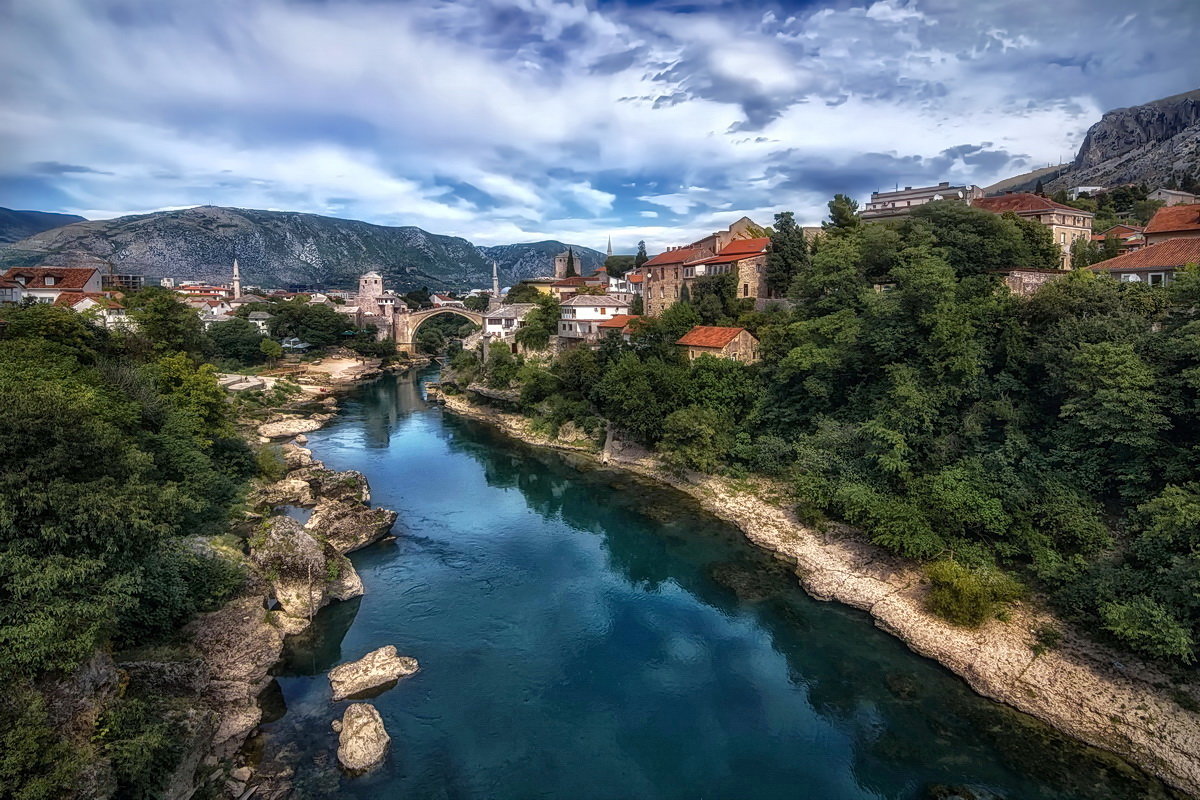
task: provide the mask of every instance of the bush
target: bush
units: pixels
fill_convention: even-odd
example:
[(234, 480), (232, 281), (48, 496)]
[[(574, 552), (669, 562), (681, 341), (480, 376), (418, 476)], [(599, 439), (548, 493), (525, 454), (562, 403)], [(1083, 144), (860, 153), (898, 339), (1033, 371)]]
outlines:
[(110, 759), (117, 786), (114, 796), (133, 800), (148, 800), (161, 797), (161, 791), (183, 752), (181, 725), (173, 720), (163, 702), (149, 699), (135, 698), (124, 698), (112, 707), (101, 720), (101, 732), (99, 737), (104, 752)]
[(931, 584), (927, 605), (932, 612), (955, 624), (968, 627), (977, 627), (995, 615), (1000, 605), (1012, 602), (1023, 596), (1024, 589), (1015, 579), (993, 568), (972, 569), (956, 561), (947, 559), (928, 564), (925, 573)]
[(1194, 642), (1191, 634), (1167, 609), (1153, 599), (1143, 596), (1136, 596), (1127, 601), (1106, 603), (1101, 606), (1100, 613), (1105, 629), (1133, 650), (1156, 657), (1177, 659), (1185, 663), (1194, 662)]
[(719, 415), (711, 409), (700, 406), (692, 406), (672, 413), (664, 421), (662, 438), (658, 446), (667, 464), (676, 469), (689, 469), (711, 473), (718, 472), (732, 444), (728, 426), (724, 425)]
[(7, 688), (0, 700), (0, 797), (16, 800), (56, 800), (73, 794), (77, 777), (85, 765), (84, 753), (54, 730), (48, 722), (43, 696), (33, 689), (19, 685)]

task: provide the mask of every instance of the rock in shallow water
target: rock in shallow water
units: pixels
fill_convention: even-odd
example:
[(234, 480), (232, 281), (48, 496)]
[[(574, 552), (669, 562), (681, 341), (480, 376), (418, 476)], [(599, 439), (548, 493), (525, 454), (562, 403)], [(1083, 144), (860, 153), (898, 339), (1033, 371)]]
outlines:
[(416, 672), (420, 666), (415, 658), (399, 656), (394, 646), (389, 645), (371, 652), (359, 660), (338, 666), (329, 671), (328, 675), (333, 693), (333, 700), (338, 701), (389, 685)]
[(337, 754), (340, 763), (347, 770), (353, 773), (362, 773), (374, 769), (383, 762), (390, 742), (390, 737), (385, 730), (382, 719), (377, 709), (367, 703), (354, 703), (347, 708), (340, 722), (334, 722), (334, 729), (339, 735), (339, 744)]
[(374, 508), (353, 502), (321, 500), (305, 527), (309, 531), (330, 544), (339, 552), (345, 554), (374, 543), (389, 533), (397, 518), (396, 512), (382, 508)]

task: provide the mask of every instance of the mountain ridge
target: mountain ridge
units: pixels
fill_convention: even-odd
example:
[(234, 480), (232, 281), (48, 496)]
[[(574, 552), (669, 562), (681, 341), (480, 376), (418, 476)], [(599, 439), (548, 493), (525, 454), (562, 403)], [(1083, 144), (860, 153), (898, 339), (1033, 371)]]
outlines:
[(42, 211), (9, 209), (0, 207), (0, 245), (12, 243), (41, 232), (77, 222), (87, 221), (84, 217), (76, 215)]
[(492, 259), (496, 260), (506, 283), (552, 271), (553, 254), (572, 246), (584, 267), (602, 264), (604, 255), (588, 248), (549, 241), (479, 248), (465, 238), (431, 233), (415, 226), (389, 226), (306, 213), (198, 205), (192, 208), (126, 216), (105, 220), (84, 220), (35, 233), (0, 251), (0, 263), (8, 265), (39, 263), (67, 266), (81, 261), (94, 266), (97, 259), (111, 265), (112, 272), (189, 280), (228, 280), (233, 257), (238, 258), (247, 285), (353, 288), (360, 273), (378, 270), (392, 288), (464, 288), (490, 285)]

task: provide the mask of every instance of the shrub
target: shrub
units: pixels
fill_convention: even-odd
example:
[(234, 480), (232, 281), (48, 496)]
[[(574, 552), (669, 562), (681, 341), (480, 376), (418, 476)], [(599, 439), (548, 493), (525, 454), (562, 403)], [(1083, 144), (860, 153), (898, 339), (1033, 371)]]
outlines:
[(1015, 601), (1023, 595), (1023, 588), (1015, 579), (993, 568), (982, 568), (972, 569), (954, 560), (946, 559), (929, 564), (925, 571), (931, 587), (927, 600), (929, 610), (952, 623), (968, 627), (977, 627), (995, 614), (999, 605)]
[(1158, 657), (1179, 659), (1185, 663), (1194, 662), (1194, 643), (1191, 633), (1162, 605), (1147, 596), (1136, 596), (1124, 602), (1107, 602), (1100, 607), (1100, 614), (1104, 624), (1104, 628), (1133, 650)]
[(677, 469), (691, 469), (703, 472), (713, 473), (718, 471), (732, 444), (728, 428), (714, 410), (700, 406), (693, 406), (671, 413), (664, 422), (662, 438), (658, 446), (667, 464)]
[(99, 738), (105, 754), (110, 758), (117, 785), (115, 796), (132, 800), (148, 800), (159, 797), (166, 781), (182, 754), (183, 748), (180, 727), (171, 717), (161, 701), (138, 698), (124, 698), (112, 707), (101, 720)]

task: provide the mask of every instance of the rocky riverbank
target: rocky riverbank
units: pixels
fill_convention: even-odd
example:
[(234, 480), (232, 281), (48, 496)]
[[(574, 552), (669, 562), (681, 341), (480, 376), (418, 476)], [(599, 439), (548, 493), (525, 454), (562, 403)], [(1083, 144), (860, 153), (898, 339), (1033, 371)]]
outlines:
[[(1123, 757), (1164, 782), (1195, 797), (1200, 796), (1200, 694), (1194, 684), (1180, 684), (1154, 666), (1101, 647), (1033, 605), (1015, 607), (1006, 621), (994, 620), (975, 630), (955, 627), (925, 610), (926, 585), (915, 565), (881, 550), (844, 526), (818, 531), (802, 523), (789, 507), (787, 486), (765, 481), (740, 481), (698, 474), (672, 476), (647, 450), (609, 438), (602, 449), (584, 436), (561, 442), (536, 432), (526, 417), (473, 401), (466, 394), (447, 394), (434, 389), (430, 395), (454, 413), (481, 420), (524, 442), (573, 452), (593, 463), (620, 468), (687, 493), (711, 513), (741, 529), (751, 541), (793, 564), (802, 586), (815, 598), (841, 602), (869, 613), (877, 626), (901, 639), (915, 652), (940, 662), (983, 695), (1016, 708), (1081, 741)], [(1060, 631), (1062, 640), (1049, 649), (1038, 633), (1050, 629)]]

